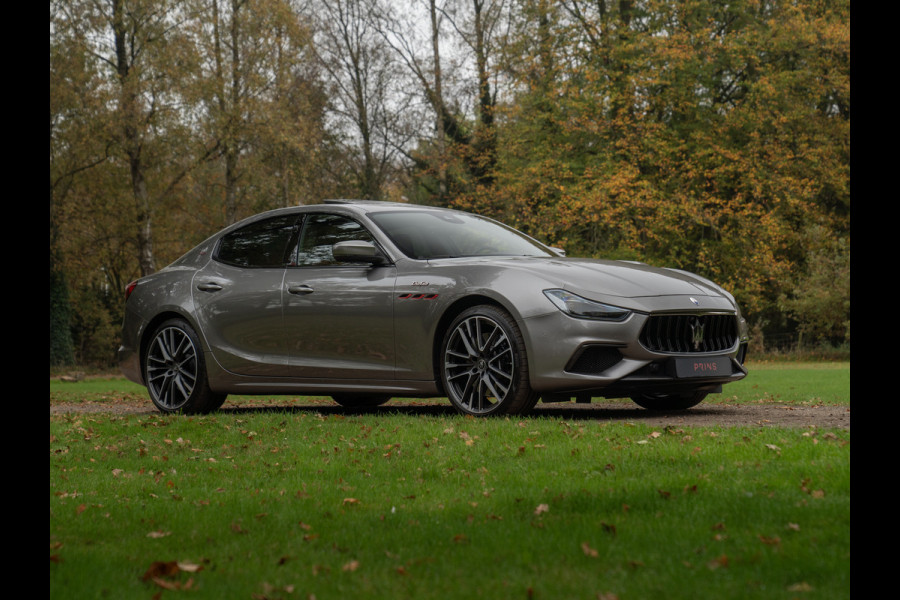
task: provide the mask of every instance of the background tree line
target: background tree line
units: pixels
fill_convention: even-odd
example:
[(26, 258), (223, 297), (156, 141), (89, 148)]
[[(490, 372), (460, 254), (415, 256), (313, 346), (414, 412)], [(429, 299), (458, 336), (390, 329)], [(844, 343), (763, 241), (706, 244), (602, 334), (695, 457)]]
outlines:
[(849, 343), (850, 165), (850, 0), (50, 0), (50, 364), (112, 364), (127, 282), (163, 267), (219, 228), (262, 210), (338, 197), (360, 197), (456, 207), (499, 218), (573, 255), (636, 260), (695, 271), (721, 283), (735, 294), (758, 334), (796, 329), (809, 342)]

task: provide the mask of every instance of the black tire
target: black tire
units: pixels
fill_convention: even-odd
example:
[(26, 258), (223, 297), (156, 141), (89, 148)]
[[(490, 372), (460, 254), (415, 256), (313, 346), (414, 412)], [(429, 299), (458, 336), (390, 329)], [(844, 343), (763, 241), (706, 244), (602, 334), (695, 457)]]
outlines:
[(367, 408), (380, 406), (391, 400), (391, 396), (387, 395), (356, 393), (345, 393), (341, 394), (335, 394), (331, 396), (334, 401), (344, 407), (349, 408)]
[(456, 409), (465, 414), (480, 416), (525, 413), (533, 408), (540, 396), (530, 388), (528, 365), (524, 341), (518, 326), (508, 313), (492, 305), (482, 305), (467, 309), (454, 319), (445, 333), (440, 353), (440, 372), (445, 392)]
[(702, 402), (709, 393), (703, 392), (690, 392), (681, 394), (647, 393), (631, 397), (633, 402), (646, 409), (657, 411), (680, 410), (685, 410), (694, 406)]
[(144, 377), (152, 401), (161, 412), (170, 413), (200, 414), (214, 411), (221, 407), (227, 396), (210, 391), (203, 352), (197, 334), (187, 322), (181, 319), (172, 319), (163, 323), (154, 331), (144, 358)]

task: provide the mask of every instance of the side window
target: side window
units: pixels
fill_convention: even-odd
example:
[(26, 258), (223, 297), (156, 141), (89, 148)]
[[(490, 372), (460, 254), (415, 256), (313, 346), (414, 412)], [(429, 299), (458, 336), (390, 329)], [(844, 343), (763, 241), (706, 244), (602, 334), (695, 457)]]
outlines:
[(335, 260), (332, 254), (332, 246), (337, 242), (358, 240), (370, 242), (374, 242), (373, 237), (361, 224), (347, 217), (330, 214), (314, 214), (307, 217), (300, 239), (296, 264), (300, 266), (322, 266), (352, 264)]
[(295, 230), (294, 226), (297, 221), (297, 214), (271, 218), (256, 222), (227, 234), (219, 242), (215, 258), (221, 262), (240, 267), (281, 267), (285, 265), (285, 252)]

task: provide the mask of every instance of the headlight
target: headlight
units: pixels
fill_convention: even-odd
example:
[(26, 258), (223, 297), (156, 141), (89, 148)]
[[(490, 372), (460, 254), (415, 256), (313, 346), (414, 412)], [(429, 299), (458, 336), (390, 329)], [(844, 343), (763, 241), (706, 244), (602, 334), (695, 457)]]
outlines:
[(579, 318), (612, 321), (621, 321), (625, 319), (631, 314), (630, 310), (617, 307), (593, 301), (565, 291), (560, 289), (543, 290), (546, 297), (561, 311), (573, 317)]

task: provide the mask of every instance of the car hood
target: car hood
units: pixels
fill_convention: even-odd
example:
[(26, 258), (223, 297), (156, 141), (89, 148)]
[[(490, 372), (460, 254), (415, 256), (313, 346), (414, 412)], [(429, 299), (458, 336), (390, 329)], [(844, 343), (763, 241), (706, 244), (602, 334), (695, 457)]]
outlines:
[(579, 290), (613, 296), (632, 298), (655, 296), (688, 295), (723, 296), (723, 290), (710, 282), (687, 272), (655, 267), (640, 263), (580, 258), (562, 258), (535, 262), (532, 267), (546, 277), (558, 280), (560, 286), (574, 292)]
[(729, 303), (733, 302), (729, 294), (715, 284), (701, 277), (682, 271), (656, 267), (634, 262), (579, 258), (497, 257), (482, 257), (467, 259), (449, 259), (499, 267), (505, 270), (526, 272), (545, 281), (548, 287), (558, 287), (574, 293), (591, 297), (645, 298), (665, 296), (703, 296), (727, 299)]

